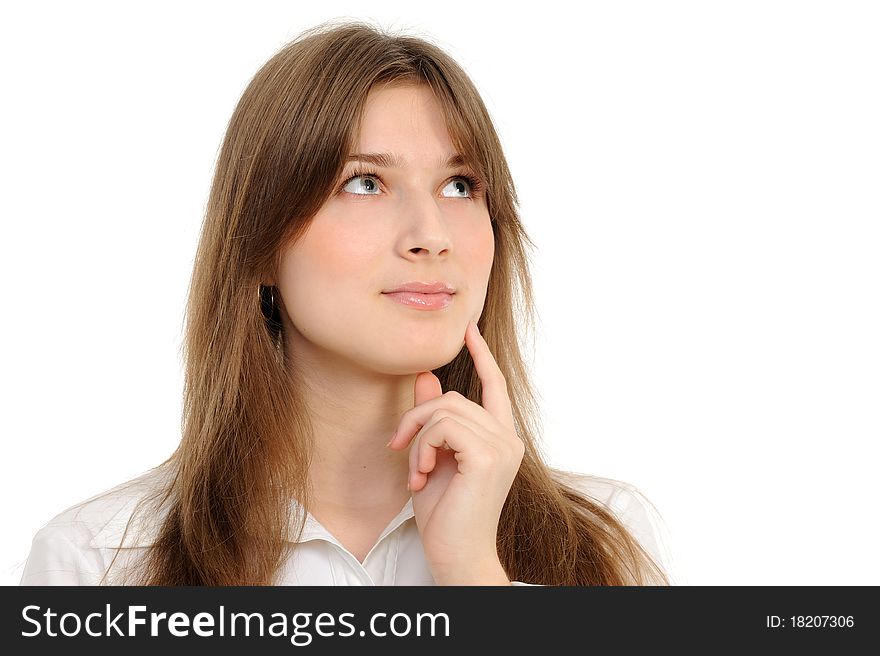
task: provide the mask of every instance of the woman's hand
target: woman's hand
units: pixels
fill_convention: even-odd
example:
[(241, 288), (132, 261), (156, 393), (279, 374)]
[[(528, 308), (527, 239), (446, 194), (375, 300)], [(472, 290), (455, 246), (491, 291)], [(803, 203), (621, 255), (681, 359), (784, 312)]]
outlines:
[(403, 415), (397, 431), (388, 446), (393, 449), (401, 449), (411, 444), (409, 481), (415, 515), (427, 560), (437, 583), (443, 585), (509, 583), (497, 556), (496, 539), (500, 514), (524, 454), (524, 444), (516, 433), (505, 379), (490, 350), (474, 323), (470, 322), (465, 334), (465, 341), (482, 384), (482, 407), (454, 391), (443, 393), (439, 380), (432, 372), (422, 372), (416, 377), (414, 407)]

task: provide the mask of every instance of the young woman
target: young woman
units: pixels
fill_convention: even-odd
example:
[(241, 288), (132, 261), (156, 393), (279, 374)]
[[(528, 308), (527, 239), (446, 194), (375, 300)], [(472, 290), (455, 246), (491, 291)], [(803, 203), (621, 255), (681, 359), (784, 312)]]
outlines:
[(521, 351), (522, 331), (535, 325), (526, 247), (531, 245), (518, 216), (515, 190), (496, 131), (472, 81), (448, 55), (423, 39), (389, 34), (359, 22), (310, 29), (270, 59), (253, 78), (232, 116), (218, 160), (191, 282), (187, 312), (184, 420), (181, 444), (167, 461), (142, 476), (64, 511), (36, 534), (22, 584), (286, 585), (621, 585), (669, 583), (659, 518), (636, 489), (621, 482), (551, 469), (542, 460), (535, 402)]

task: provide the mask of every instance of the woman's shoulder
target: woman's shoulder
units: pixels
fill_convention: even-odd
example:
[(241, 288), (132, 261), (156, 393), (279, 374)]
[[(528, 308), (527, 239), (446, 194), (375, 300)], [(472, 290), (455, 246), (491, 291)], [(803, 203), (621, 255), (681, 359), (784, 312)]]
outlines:
[(599, 503), (611, 512), (631, 533), (664, 571), (672, 583), (676, 583), (669, 531), (665, 521), (656, 507), (640, 489), (631, 483), (611, 478), (557, 469), (551, 470), (556, 479)]
[[(111, 532), (115, 533), (112, 529), (118, 525), (125, 526), (135, 506), (146, 496), (155, 492), (160, 484), (166, 480), (167, 474), (166, 469), (154, 468), (138, 476), (99, 493), (64, 510), (51, 519), (41, 530), (45, 532), (69, 531), (89, 537), (88, 542), (94, 543)], [(102, 544), (92, 544), (92, 546), (106, 546)]]
[(155, 528), (138, 521), (129, 522), (136, 507), (142, 500), (156, 492), (168, 479), (169, 471), (161, 465), (140, 475), (75, 504), (57, 514), (38, 530), (33, 539), (21, 580), (21, 585), (78, 585), (95, 584), (103, 576), (108, 558), (105, 550), (143, 546), (150, 543)]

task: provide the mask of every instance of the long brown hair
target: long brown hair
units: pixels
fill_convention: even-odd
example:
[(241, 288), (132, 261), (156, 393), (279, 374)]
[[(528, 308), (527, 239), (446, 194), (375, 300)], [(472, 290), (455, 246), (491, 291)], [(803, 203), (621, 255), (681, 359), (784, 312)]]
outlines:
[[(419, 37), (392, 34), (361, 22), (325, 23), (307, 31), (279, 51), (253, 77), (233, 113), (218, 158), (193, 271), (186, 314), (184, 400), (181, 443), (163, 465), (172, 473), (163, 487), (139, 510), (154, 513), (163, 506), (158, 536), (144, 556), (134, 582), (149, 585), (270, 585), (287, 555), (285, 538), (299, 539), (311, 497), (307, 474), (312, 455), (312, 426), (285, 354), (285, 337), (273, 291), (260, 283), (273, 278), (283, 251), (299, 237), (333, 191), (356, 138), (367, 94), (380, 85), (427, 84), (439, 101), (453, 143), (484, 184), (495, 240), (495, 254), (479, 328), (506, 378), (517, 430), (527, 448), (500, 517), (496, 548), (510, 579), (549, 585), (612, 585), (668, 583), (662, 570), (609, 510), (562, 481), (543, 460), (536, 402), (522, 354), (524, 335), (534, 332), (535, 318), (527, 248), (534, 248), (520, 221), (515, 188), (493, 123), (475, 87), (459, 65), (437, 46)], [(453, 360), (435, 371), (445, 391), (454, 390), (481, 404), (481, 385), (466, 347)], [(301, 511), (291, 522), (291, 499), (299, 499)]]

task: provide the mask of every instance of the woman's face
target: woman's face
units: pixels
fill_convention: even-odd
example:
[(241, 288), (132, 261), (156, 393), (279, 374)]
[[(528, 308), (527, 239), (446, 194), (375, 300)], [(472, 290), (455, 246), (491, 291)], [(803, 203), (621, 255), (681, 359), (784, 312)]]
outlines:
[[(306, 233), (284, 253), (276, 285), (282, 298), (282, 315), (294, 354), (312, 364), (332, 362), (336, 366), (355, 366), (379, 373), (402, 375), (435, 369), (451, 361), (462, 349), (467, 323), (481, 316), (494, 254), (494, 237), (483, 190), (473, 188), (459, 175), (471, 173), (465, 168), (446, 164), (455, 153), (438, 104), (427, 86), (373, 89), (367, 100), (355, 154), (386, 154), (401, 161), (384, 165), (348, 160), (337, 189), (312, 220)], [(445, 282), (455, 290), (447, 307), (430, 310), (397, 302), (387, 291), (408, 282)], [(351, 178), (358, 171), (371, 173)]]

